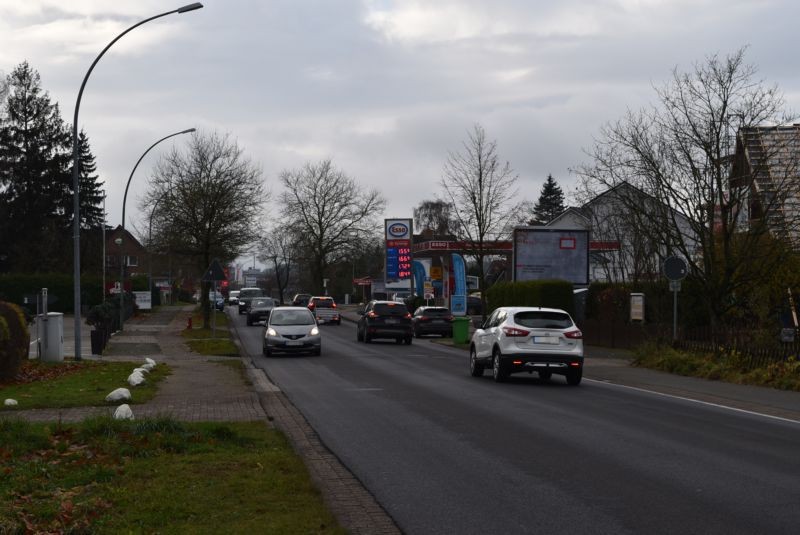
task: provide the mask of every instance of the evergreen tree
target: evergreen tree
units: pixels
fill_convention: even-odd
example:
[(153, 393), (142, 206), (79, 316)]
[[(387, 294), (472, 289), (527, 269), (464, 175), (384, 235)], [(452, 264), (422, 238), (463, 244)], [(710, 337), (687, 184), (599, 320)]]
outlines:
[(541, 190), (539, 198), (533, 209), (533, 217), (529, 223), (530, 225), (539, 224), (546, 224), (565, 210), (564, 201), (564, 195), (562, 190), (550, 173)]
[(5, 270), (28, 271), (64, 271), (64, 250), (69, 241), (63, 198), (70, 189), (69, 175), (70, 135), (60, 115), (58, 104), (51, 103), (48, 93), (41, 90), (39, 74), (24, 61), (7, 78), (8, 93), (0, 123), (0, 202), (5, 208), (0, 214), (0, 267)]
[[(80, 229), (100, 229), (105, 222), (102, 207), (104, 192), (102, 185), (98, 180), (97, 170), (95, 158), (91, 151), (88, 137), (82, 129), (79, 135), (79, 165), (80, 175), (79, 179), (80, 195)], [(74, 207), (72, 182), (71, 181), (68, 193), (65, 199), (66, 203), (65, 212), (68, 216), (68, 223), (71, 229), (73, 222), (73, 215)], [(69, 176), (72, 177), (72, 168), (70, 164)]]

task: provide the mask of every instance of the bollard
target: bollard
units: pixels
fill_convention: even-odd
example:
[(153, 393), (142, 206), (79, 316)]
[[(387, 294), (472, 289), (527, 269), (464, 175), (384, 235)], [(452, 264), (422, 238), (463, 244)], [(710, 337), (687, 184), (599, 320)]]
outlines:
[(187, 330), (191, 330), (192, 328), (192, 317), (189, 317), (187, 321)]

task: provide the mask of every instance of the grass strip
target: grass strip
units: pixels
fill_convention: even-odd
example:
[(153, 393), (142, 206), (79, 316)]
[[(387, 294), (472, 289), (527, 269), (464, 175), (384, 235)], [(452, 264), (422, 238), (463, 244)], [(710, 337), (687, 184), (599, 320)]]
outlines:
[(261, 423), (182, 423), (169, 419), (147, 419), (139, 421), (116, 421), (109, 418), (96, 418), (77, 424), (35, 424), (19, 421), (0, 421), (0, 516), (0, 533), (30, 532), (155, 533), (345, 533), (325, 507), (304, 466), (281, 433)]
[(633, 365), (670, 372), (675, 374), (748, 385), (763, 386), (784, 390), (800, 391), (800, 362), (794, 357), (790, 357), (785, 360), (772, 363), (766, 366), (751, 369), (746, 365), (747, 359), (740, 353), (734, 350), (722, 350), (717, 353), (702, 353), (677, 350), (667, 345), (651, 344), (642, 345), (634, 351)]
[(18, 405), (13, 407), (0, 406), (0, 411), (42, 408), (60, 408), (113, 405), (118, 403), (106, 403), (105, 398), (111, 391), (121, 387), (128, 388), (132, 395), (131, 404), (143, 403), (153, 398), (156, 393), (159, 382), (171, 373), (170, 367), (161, 362), (146, 376), (146, 384), (133, 388), (127, 383), (127, 379), (134, 369), (145, 362), (130, 362), (82, 360), (78, 362), (74, 361), (66, 361), (59, 363), (31, 363), (36, 369), (32, 373), (41, 379), (19, 384), (0, 384), (0, 398), (5, 399), (10, 398), (18, 401)]

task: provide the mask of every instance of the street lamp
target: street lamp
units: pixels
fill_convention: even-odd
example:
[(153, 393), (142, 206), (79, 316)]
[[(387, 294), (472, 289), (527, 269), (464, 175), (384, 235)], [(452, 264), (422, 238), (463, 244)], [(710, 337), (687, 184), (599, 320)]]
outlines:
[[(151, 145), (140, 157), (137, 161), (130, 174), (125, 189), (122, 208), (122, 236), (124, 236), (125, 228), (125, 213), (127, 196), (130, 184), (134, 174), (139, 164), (148, 153), (150, 150), (163, 141), (174, 136), (195, 132), (196, 128), (191, 128), (170, 134), (160, 139)], [(123, 305), (124, 301), (123, 297), (124, 291), (120, 294), (120, 331), (123, 331), (124, 315), (124, 309)], [(123, 270), (125, 267), (121, 266), (121, 277), (124, 275)], [(121, 278), (121, 284), (123, 282)]]
[[(151, 212), (149, 222), (148, 238), (149, 258), (149, 267), (148, 284), (148, 288), (152, 296), (153, 285), (152, 282), (152, 227), (153, 217), (156, 211), (157, 207), (160, 202), (167, 194), (172, 193), (168, 190), (156, 199)], [(169, 254), (169, 248), (168, 250), (168, 256)]]
[(113, 39), (101, 52), (92, 63), (83, 80), (78, 94), (74, 112), (72, 139), (73, 181), (73, 248), (74, 306), (75, 360), (81, 360), (81, 310), (80, 287), (80, 205), (79, 194), (80, 187), (78, 122), (81, 98), (87, 81), (96, 64), (109, 48), (123, 36), (135, 28), (145, 23), (158, 18), (175, 13), (181, 14), (204, 7), (201, 3), (197, 2), (146, 19), (130, 27)]

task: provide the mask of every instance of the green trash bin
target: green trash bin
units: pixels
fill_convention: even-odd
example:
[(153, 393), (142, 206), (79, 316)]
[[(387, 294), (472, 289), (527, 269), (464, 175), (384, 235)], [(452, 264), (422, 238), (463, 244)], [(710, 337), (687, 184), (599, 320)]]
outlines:
[(470, 327), (471, 319), (468, 317), (454, 317), (452, 325), (453, 337), (454, 343), (465, 344), (469, 343), (470, 339)]

